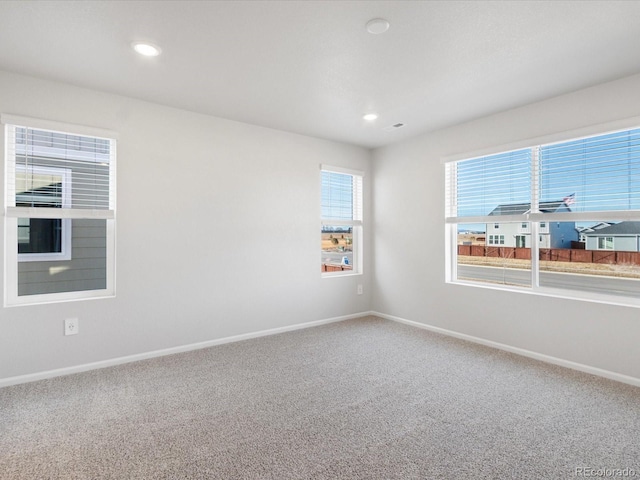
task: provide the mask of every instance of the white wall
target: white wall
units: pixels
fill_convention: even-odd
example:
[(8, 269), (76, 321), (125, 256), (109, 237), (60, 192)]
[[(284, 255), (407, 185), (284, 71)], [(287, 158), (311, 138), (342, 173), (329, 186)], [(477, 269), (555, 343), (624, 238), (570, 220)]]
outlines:
[[(0, 72), (0, 112), (114, 130), (119, 133), (117, 173), (117, 298), (0, 309), (0, 379), (24, 375), (199, 342), (368, 311), (370, 304), (370, 249), (365, 251), (365, 275), (325, 279), (320, 278), (320, 163), (365, 170), (365, 209), (369, 199), (370, 153), (365, 149), (197, 114), (76, 87)], [(79, 317), (79, 335), (63, 337), (63, 318)], [(363, 283), (365, 295), (356, 296), (356, 284)], [(370, 243), (369, 229), (365, 236), (365, 249)]]
[(455, 285), (445, 284), (444, 235), (444, 168), (440, 161), (441, 157), (493, 147), (527, 139), (640, 115), (640, 75), (631, 77), (576, 92), (425, 135), (374, 151), (374, 280), (373, 310), (405, 319), (453, 331), (640, 379), (640, 309)]
[[(76, 87), (0, 72), (0, 112), (110, 129), (118, 132), (117, 297), (108, 299), (0, 309), (0, 379), (73, 366), (241, 334), (373, 310), (559, 358), (640, 378), (640, 313), (639, 309), (444, 284), (444, 170), (439, 158), (589, 125), (640, 115), (640, 75), (541, 102), (375, 150), (372, 168), (368, 150), (197, 114)], [(319, 164), (323, 163), (366, 171), (365, 198), (367, 228), (364, 276), (322, 279), (319, 274)], [(80, 318), (80, 335), (62, 336), (62, 321), (69, 316)], [(364, 283), (365, 295), (356, 296), (356, 284)]]

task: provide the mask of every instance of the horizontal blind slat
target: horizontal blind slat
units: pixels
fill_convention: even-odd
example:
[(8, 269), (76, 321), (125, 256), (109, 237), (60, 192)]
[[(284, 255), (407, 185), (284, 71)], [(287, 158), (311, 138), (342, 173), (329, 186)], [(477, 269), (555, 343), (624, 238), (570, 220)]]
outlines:
[(573, 194), (571, 210), (577, 212), (591, 212), (615, 210), (640, 209), (640, 128), (627, 131), (595, 136), (578, 140), (540, 147), (539, 188), (541, 198), (551, 198), (555, 196)]
[(362, 177), (358, 175), (352, 175), (344, 173), (323, 170), (321, 173), (321, 217), (323, 221), (362, 221)]
[(522, 213), (530, 208), (530, 165), (531, 153), (527, 150), (517, 151), (477, 158), (466, 161), (457, 162), (450, 168), (455, 168), (455, 172), (449, 170), (449, 174), (455, 176), (455, 189), (451, 192), (454, 197), (448, 206), (448, 211), (458, 216), (476, 216), (489, 215), (499, 210), (499, 214), (505, 214), (499, 206), (505, 203), (518, 204), (513, 214)]
[(113, 193), (112, 163), (115, 153), (115, 141), (108, 139), (7, 125), (7, 146), (8, 156), (12, 161), (8, 162), (7, 203), (9, 207), (27, 205), (40, 208), (66, 208), (86, 210), (109, 210), (115, 203), (112, 197)]

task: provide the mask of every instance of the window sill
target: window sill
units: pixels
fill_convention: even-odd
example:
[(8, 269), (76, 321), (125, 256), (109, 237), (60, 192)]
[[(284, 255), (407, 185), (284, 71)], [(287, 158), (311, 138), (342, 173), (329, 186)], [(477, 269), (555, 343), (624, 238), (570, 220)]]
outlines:
[(321, 278), (331, 278), (342, 277), (363, 276), (362, 272), (345, 271), (343, 272), (337, 271), (339, 272), (331, 272), (321, 273)]
[(91, 300), (98, 300), (116, 297), (114, 290), (88, 290), (86, 291), (57, 293), (20, 296), (12, 299), (6, 298), (4, 306), (7, 308), (34, 305), (44, 305), (48, 304), (69, 302)]
[(557, 298), (620, 306), (640, 308), (640, 297), (631, 297), (603, 294), (585, 291), (560, 289), (556, 289), (545, 287), (530, 288), (495, 284), (486, 284), (469, 281), (459, 280), (448, 280), (444, 283), (455, 285), (519, 293)]

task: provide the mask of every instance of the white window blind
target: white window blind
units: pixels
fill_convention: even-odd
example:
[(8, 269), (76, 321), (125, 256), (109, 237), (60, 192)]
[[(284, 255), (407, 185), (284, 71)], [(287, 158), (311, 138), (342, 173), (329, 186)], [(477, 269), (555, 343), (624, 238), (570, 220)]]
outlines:
[(602, 212), (626, 210), (640, 210), (640, 129), (634, 129), (554, 144), (539, 147), (539, 177), (540, 199), (550, 201), (564, 199), (574, 212)]
[(362, 222), (363, 208), (362, 203), (362, 176), (322, 170), (321, 174), (322, 188), (321, 211), (322, 221), (323, 225), (360, 225)]
[[(7, 164), (6, 203), (8, 215), (18, 217), (39, 216), (43, 218), (112, 218), (115, 205), (112, 179), (114, 168), (115, 141), (111, 139), (75, 135), (15, 125), (7, 125)], [(53, 189), (57, 183), (46, 185), (47, 179), (43, 178), (42, 171), (46, 170), (70, 172), (71, 177), (66, 185), (71, 185), (69, 198), (65, 205), (57, 205), (56, 212), (46, 211), (52, 207), (47, 190), (53, 193)]]
[[(620, 216), (621, 211), (640, 212), (640, 128), (557, 143), (544, 145), (472, 159), (448, 163), (446, 188), (447, 202), (446, 216), (450, 219), (475, 221), (484, 216), (504, 216), (532, 213), (540, 215), (576, 213), (607, 213), (617, 219), (628, 218), (627, 214)], [(562, 203), (566, 208), (558, 208)]]
[(447, 164), (447, 169), (449, 178), (448, 187), (448, 210), (447, 215), (451, 217), (476, 217), (490, 215), (513, 215), (522, 214), (524, 210), (529, 210), (531, 205), (531, 153), (528, 149), (493, 155)]

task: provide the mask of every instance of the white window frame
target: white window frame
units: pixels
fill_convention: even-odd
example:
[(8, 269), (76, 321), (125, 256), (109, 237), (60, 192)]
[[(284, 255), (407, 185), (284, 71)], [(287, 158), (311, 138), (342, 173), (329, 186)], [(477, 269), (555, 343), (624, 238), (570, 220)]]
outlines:
[[(454, 213), (456, 177), (448, 170), (445, 179), (445, 264), (445, 282), (484, 288), (511, 291), (522, 293), (572, 299), (600, 303), (636, 307), (640, 307), (640, 297), (629, 297), (606, 292), (601, 293), (541, 286), (539, 282), (539, 253), (540, 247), (536, 241), (531, 243), (531, 272), (532, 280), (531, 287), (523, 287), (493, 283), (476, 282), (457, 278), (457, 225), (471, 223), (493, 223), (497, 219), (488, 216), (466, 217), (456, 217)], [(440, 162), (446, 166), (454, 162), (529, 148), (533, 149), (540, 145), (546, 145), (577, 140), (584, 138), (640, 128), (640, 116), (621, 120), (524, 140), (471, 152), (442, 157)], [(535, 177), (531, 179), (532, 199), (532, 210), (523, 215), (530, 224), (532, 237), (537, 236), (548, 228), (549, 224), (554, 221), (609, 221), (640, 220), (640, 211), (632, 210), (589, 212), (577, 212), (546, 214), (539, 211)], [(498, 220), (507, 222), (520, 221), (513, 216), (506, 216)], [(534, 154), (531, 171), (535, 171), (537, 159)]]
[(501, 234), (496, 234), (494, 235), (489, 235), (489, 241), (488, 245), (497, 246), (506, 244), (505, 243), (505, 236)]
[[(72, 255), (71, 244), (72, 227), (71, 223), (71, 219), (61, 219), (61, 252), (33, 253), (18, 253), (18, 262), (51, 261), (57, 261), (70, 260)], [(67, 169), (52, 167), (34, 166), (29, 168), (34, 174), (55, 175), (62, 177), (62, 208), (71, 208), (71, 171)], [(26, 173), (26, 169), (20, 165), (15, 165), (16, 172), (21, 171)]]
[(352, 176), (354, 181), (353, 194), (353, 212), (351, 220), (340, 220), (322, 217), (322, 211), (320, 217), (321, 228), (324, 226), (337, 226), (350, 227), (352, 231), (353, 265), (351, 270), (328, 272), (320, 272), (323, 278), (363, 275), (363, 264), (364, 212), (364, 172), (345, 168), (321, 164), (320, 167), (320, 183), (322, 180), (322, 172), (336, 173)]
[[(2, 113), (0, 117), (0, 122), (3, 126), (5, 179), (4, 220), (4, 238), (5, 242), (4, 257), (4, 306), (9, 307), (115, 297), (115, 215), (116, 205), (115, 192), (116, 170), (116, 147), (117, 133), (108, 130)], [(10, 199), (8, 184), (15, 180), (16, 166), (14, 153), (10, 151), (10, 146), (7, 137), (9, 130), (15, 127), (48, 130), (69, 135), (86, 136), (109, 140), (111, 153), (109, 161), (109, 208), (105, 210), (91, 209), (22, 207), (15, 207), (15, 199)], [(106, 223), (106, 287), (102, 289), (28, 295), (18, 295), (18, 263), (26, 260), (17, 253), (18, 235), (18, 218), (54, 218), (69, 222), (74, 219), (104, 219)], [(68, 241), (71, 242), (71, 227), (67, 228)], [(71, 192), (63, 200), (69, 206)], [(42, 258), (33, 258), (26, 261), (47, 261)], [(71, 186), (71, 178), (67, 184)]]
[[(597, 250), (608, 251), (614, 251), (615, 249), (615, 237), (611, 236), (598, 236), (597, 239)], [(610, 243), (611, 247), (609, 249), (607, 246), (607, 240), (610, 239)], [(603, 242), (604, 246), (601, 246), (601, 241)]]

